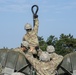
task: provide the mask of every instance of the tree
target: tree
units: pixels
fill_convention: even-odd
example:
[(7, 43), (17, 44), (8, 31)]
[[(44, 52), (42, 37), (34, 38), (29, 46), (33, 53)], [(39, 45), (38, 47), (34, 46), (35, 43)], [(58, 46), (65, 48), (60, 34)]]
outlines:
[(46, 44), (47, 43), (49, 45), (51, 45), (55, 46), (55, 45), (58, 40), (55, 36), (51, 35), (47, 38)]
[(57, 42), (55, 48), (56, 46), (56, 52), (59, 54), (63, 55), (63, 56), (74, 51), (76, 48), (76, 39), (73, 38), (73, 35), (70, 34), (68, 35), (61, 34), (60, 37), (60, 38)]
[(47, 45), (43, 37), (41, 36), (42, 37), (38, 36), (39, 44), (40, 50), (41, 48), (44, 52), (46, 49)]

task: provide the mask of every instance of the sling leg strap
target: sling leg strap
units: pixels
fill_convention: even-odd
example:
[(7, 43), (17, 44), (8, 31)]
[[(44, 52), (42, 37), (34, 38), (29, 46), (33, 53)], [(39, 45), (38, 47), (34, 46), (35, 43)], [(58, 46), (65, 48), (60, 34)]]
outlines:
[(72, 73), (64, 68), (65, 67), (60, 66), (61, 69), (70, 75), (72, 75)]

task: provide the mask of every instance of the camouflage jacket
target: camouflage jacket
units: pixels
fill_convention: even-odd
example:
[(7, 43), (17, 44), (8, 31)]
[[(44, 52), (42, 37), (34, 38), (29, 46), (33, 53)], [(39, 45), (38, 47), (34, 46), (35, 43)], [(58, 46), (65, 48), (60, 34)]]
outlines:
[(55, 53), (53, 53), (53, 54), (52, 58), (53, 56), (52, 60), (51, 60), (48, 62), (43, 62), (39, 60), (38, 59), (33, 57), (31, 54), (27, 53), (25, 55), (26, 58), (36, 70), (37, 75), (55, 75), (56, 73), (57, 66), (60, 64), (63, 59), (63, 56), (59, 55)]
[(23, 38), (23, 42), (24, 41), (26, 40), (30, 45), (31, 46), (38, 46), (39, 44), (38, 39), (38, 35), (37, 37), (38, 32), (39, 22), (37, 17), (35, 20), (35, 25), (31, 32), (26, 33)]
[(57, 66), (60, 64), (63, 59), (63, 56), (59, 55), (55, 53), (50, 54), (50, 57), (53, 59), (47, 62), (44, 62), (39, 60), (36, 58), (34, 58), (32, 54), (28, 52), (26, 54), (23, 52), (19, 50), (15, 50), (18, 51), (25, 56), (25, 57), (30, 63), (34, 68), (36, 71), (37, 75), (55, 75), (56, 73)]

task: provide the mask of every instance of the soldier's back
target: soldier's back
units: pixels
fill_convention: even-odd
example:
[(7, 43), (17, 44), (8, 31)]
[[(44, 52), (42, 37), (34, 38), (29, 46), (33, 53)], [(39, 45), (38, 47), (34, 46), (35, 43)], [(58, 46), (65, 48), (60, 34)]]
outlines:
[(32, 64), (30, 65), (34, 65), (33, 66), (36, 70), (38, 74), (43, 75), (55, 75), (55, 71), (57, 67), (60, 63), (62, 61), (63, 57), (54, 53), (54, 54), (52, 55), (56, 57), (51, 60), (47, 62), (45, 62), (41, 61), (36, 58), (33, 57), (32, 54), (26, 53), (28, 54), (25, 54), (26, 59)]

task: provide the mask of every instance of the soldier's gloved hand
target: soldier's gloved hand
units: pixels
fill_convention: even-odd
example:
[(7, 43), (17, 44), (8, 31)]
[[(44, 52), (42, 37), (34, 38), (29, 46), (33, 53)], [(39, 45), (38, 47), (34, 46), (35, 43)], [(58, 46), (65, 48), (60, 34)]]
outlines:
[(34, 18), (38, 18), (38, 15), (34, 14)]

